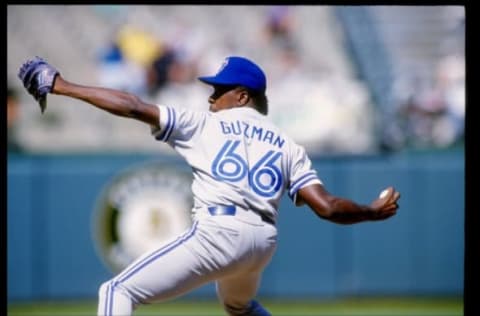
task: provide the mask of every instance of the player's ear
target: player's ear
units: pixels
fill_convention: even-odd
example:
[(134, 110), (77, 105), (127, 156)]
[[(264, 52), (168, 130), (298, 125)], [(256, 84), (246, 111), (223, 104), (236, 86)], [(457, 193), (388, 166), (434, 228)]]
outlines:
[(239, 105), (243, 106), (247, 104), (250, 100), (250, 96), (247, 90), (242, 88), (239, 88), (242, 90), (239, 90), (237, 101), (239, 104)]

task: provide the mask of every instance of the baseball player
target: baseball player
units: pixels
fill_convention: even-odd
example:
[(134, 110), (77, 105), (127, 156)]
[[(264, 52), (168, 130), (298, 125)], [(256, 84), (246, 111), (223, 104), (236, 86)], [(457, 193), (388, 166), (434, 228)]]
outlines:
[(115, 115), (132, 118), (148, 124), (155, 138), (172, 146), (192, 167), (194, 204), (192, 211), (193, 223), (190, 229), (157, 249), (143, 255), (110, 280), (101, 285), (99, 292), (98, 315), (131, 315), (136, 306), (156, 301), (162, 301), (182, 295), (204, 284), (214, 281), (218, 297), (228, 315), (271, 315), (268, 311), (254, 300), (263, 270), (271, 259), (276, 247), (277, 237), (276, 223), (281, 196), (286, 192), (296, 206), (306, 204), (321, 218), (340, 224), (348, 224), (371, 220), (383, 220), (395, 215), (400, 195), (393, 187), (388, 187), (369, 205), (361, 205), (353, 201), (330, 194), (319, 179), (304, 148), (296, 143), (267, 119), (266, 75), (257, 64), (243, 57), (232, 56), (225, 59), (217, 73), (212, 76), (199, 77), (200, 81), (213, 87), (213, 92), (208, 99), (210, 106), (208, 112), (193, 111), (168, 105), (147, 104), (135, 95), (110, 89), (79, 85), (65, 80), (55, 68), (39, 57), (27, 61), (20, 69), (19, 76), (28, 92), (39, 102), (43, 113), (46, 107), (47, 94), (51, 93), (79, 99)]

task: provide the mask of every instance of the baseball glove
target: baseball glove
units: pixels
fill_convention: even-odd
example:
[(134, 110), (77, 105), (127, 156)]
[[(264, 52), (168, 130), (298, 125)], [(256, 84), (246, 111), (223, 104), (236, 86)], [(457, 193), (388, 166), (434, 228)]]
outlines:
[(39, 104), (42, 114), (45, 110), (47, 105), (47, 95), (52, 89), (55, 78), (59, 73), (55, 68), (50, 65), (43, 59), (37, 56), (34, 59), (28, 60), (22, 65), (18, 73), (18, 77), (22, 80), (23, 84), (26, 89), (35, 99)]

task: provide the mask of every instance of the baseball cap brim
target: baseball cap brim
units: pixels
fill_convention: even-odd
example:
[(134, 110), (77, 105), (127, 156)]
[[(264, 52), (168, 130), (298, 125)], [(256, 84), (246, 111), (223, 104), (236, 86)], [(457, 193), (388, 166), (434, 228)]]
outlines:
[(224, 78), (220, 78), (216, 76), (201, 76), (203, 77), (198, 77), (198, 81), (199, 80), (207, 84), (215, 86), (216, 85), (235, 85), (238, 84), (232, 81), (226, 80)]

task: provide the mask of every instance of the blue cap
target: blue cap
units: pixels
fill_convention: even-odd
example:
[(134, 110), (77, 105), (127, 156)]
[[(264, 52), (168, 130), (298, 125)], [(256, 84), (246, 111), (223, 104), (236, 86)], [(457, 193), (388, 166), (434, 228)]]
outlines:
[(231, 56), (226, 58), (215, 76), (206, 76), (198, 77), (199, 80), (210, 85), (237, 85), (246, 87), (255, 91), (265, 92), (266, 88), (266, 76), (260, 67), (251, 61), (243, 57)]

